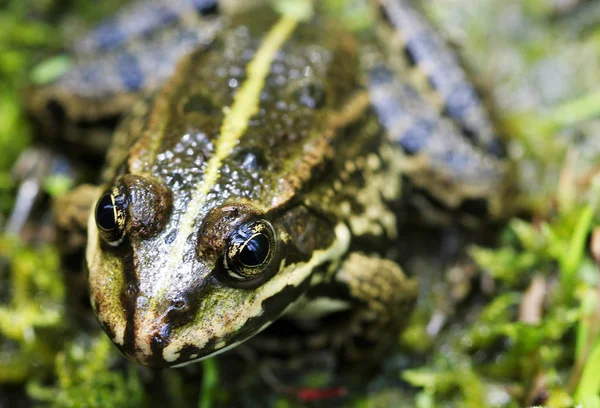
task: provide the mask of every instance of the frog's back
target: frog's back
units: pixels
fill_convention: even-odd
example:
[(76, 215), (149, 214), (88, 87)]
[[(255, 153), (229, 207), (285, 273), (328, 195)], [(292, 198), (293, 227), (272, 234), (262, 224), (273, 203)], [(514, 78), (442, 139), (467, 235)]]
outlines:
[[(194, 186), (200, 183), (204, 164), (214, 156), (218, 147), (230, 133), (226, 127), (238, 113), (231, 111), (243, 88), (252, 87), (258, 99), (255, 107), (238, 103), (235, 107), (242, 115), (249, 114), (245, 122), (231, 125), (244, 128), (238, 140), (232, 144), (230, 153), (222, 156), (218, 188), (224, 196), (264, 202), (267, 207), (273, 202), (284, 201), (281, 197), (291, 179), (312, 178), (312, 172), (302, 175), (297, 171), (309, 160), (307, 152), (331, 147), (335, 114), (341, 115), (348, 101), (360, 91), (356, 44), (350, 35), (337, 27), (313, 22), (299, 25), (274, 54), (264, 81), (253, 83), (252, 66), (262, 63), (257, 51), (280, 17), (269, 12), (253, 19), (241, 18), (219, 34), (208, 49), (196, 50), (181, 62), (176, 72), (146, 108), (141, 108), (131, 116), (122, 130), (129, 145), (125, 150), (129, 151), (127, 171), (159, 178), (169, 185)], [(254, 184), (252, 189), (243, 188), (249, 183)]]
[[(106, 249), (95, 239), (88, 244), (88, 261), (93, 303), (108, 332), (122, 333), (121, 350), (141, 361), (148, 355), (134, 350), (147, 349), (171, 305), (182, 297), (182, 288), (186, 288), (185, 297), (196, 306), (189, 310), (193, 315), (169, 324), (170, 338), (161, 338), (161, 344), (179, 350), (189, 336), (206, 336), (216, 327), (225, 332), (240, 323), (231, 316), (232, 326), (212, 320), (213, 290), (222, 303), (232, 303), (231, 314), (243, 309), (242, 304), (253, 310), (259, 299), (272, 297), (274, 288), (293, 287), (294, 295), (285, 294), (290, 302), (309, 283), (311, 268), (295, 268), (323, 256), (322, 251), (340, 256), (333, 225), (323, 214), (311, 214), (302, 204), (314, 184), (325, 185), (332, 181), (331, 164), (343, 162), (347, 153), (372, 144), (372, 140), (351, 128), (374, 118), (359, 114), (369, 109), (368, 95), (360, 86), (357, 45), (352, 36), (339, 28), (317, 21), (301, 23), (292, 18), (266, 13), (258, 17), (242, 19), (221, 32), (208, 49), (195, 51), (180, 62), (174, 75), (147, 105), (138, 105), (120, 132), (126, 157), (119, 161), (109, 154), (113, 170), (108, 176), (109, 194), (131, 194), (140, 183), (163, 186), (153, 189), (161, 202), (163, 195), (171, 200), (170, 210), (153, 217), (161, 223), (150, 235), (137, 230), (138, 223), (131, 223), (120, 232), (129, 236), (128, 240), (108, 238), (109, 245), (123, 245), (131, 254), (135, 271), (125, 274), (113, 268), (118, 251)], [(280, 248), (282, 259), (268, 268), (279, 275), (258, 288), (271, 274), (236, 291), (238, 275), (225, 276), (226, 286), (213, 280), (220, 272), (222, 235), (235, 228), (238, 221), (232, 217), (253, 219), (259, 217), (270, 220), (282, 236), (276, 247)], [(286, 305), (279, 302), (264, 315), (243, 314), (235, 319), (254, 319), (243, 329), (219, 336), (234, 342), (253, 332), (281, 313)], [(135, 298), (114, 309), (120, 294), (129, 287), (136, 287)], [(136, 197), (126, 197), (130, 220), (136, 219)], [(149, 302), (146, 309), (139, 311), (134, 307), (142, 297)], [(190, 321), (207, 329), (190, 329)], [(98, 233), (90, 222), (92, 238)], [(154, 352), (154, 365), (162, 357)], [(140, 215), (149, 207), (141, 203)], [(227, 298), (218, 294), (227, 290)], [(301, 239), (288, 238), (301, 234)], [(192, 344), (205, 342), (196, 339)]]

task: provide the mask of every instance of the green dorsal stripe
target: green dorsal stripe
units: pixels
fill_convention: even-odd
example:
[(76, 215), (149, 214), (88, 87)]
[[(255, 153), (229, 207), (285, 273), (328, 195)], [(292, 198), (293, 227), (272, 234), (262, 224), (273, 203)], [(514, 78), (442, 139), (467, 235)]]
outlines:
[[(218, 181), (223, 160), (230, 154), (247, 128), (249, 119), (258, 112), (260, 100), (260, 94), (272, 63), (278, 51), (293, 32), (299, 20), (285, 15), (270, 29), (252, 60), (247, 67), (247, 78), (235, 95), (232, 106), (225, 108), (223, 121), (219, 136), (216, 142), (215, 152), (208, 162), (204, 171), (203, 179), (194, 192), (186, 211), (181, 220), (178, 234), (174, 244), (168, 267), (163, 276), (167, 279), (177, 268), (177, 263), (181, 262), (184, 254), (187, 237), (193, 232), (195, 220), (206, 200), (208, 194)], [(160, 285), (157, 287), (166, 287), (166, 285)]]

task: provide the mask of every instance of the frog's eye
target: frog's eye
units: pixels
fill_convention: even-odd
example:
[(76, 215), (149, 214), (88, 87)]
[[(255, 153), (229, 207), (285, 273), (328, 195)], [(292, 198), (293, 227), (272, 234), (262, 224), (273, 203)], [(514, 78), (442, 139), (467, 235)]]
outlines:
[(135, 175), (127, 174), (116, 181), (115, 185), (104, 193), (97, 203), (95, 211), (95, 220), (101, 237), (110, 245), (115, 247), (120, 245), (126, 236), (144, 239), (151, 237), (163, 229), (170, 215), (172, 208), (172, 193), (162, 182)]
[(271, 277), (274, 272), (273, 268), (269, 268), (274, 254), (276, 250), (276, 245), (275, 232), (271, 224), (265, 220), (255, 220), (241, 224), (235, 229), (228, 238), (224, 258), (224, 271), (227, 276), (227, 280), (239, 283), (241, 287), (249, 288), (253, 287), (257, 287)]
[(116, 187), (105, 193), (98, 201), (95, 210), (95, 214), (96, 224), (103, 239), (111, 246), (118, 246), (123, 240), (125, 229), (126, 212), (127, 202), (125, 197)]

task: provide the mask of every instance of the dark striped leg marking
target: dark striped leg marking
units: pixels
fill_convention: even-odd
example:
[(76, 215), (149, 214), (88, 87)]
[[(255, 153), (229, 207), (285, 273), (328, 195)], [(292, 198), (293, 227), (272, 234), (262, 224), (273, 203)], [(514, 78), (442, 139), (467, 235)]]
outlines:
[(397, 51), (404, 53), (412, 64), (419, 67), (426, 75), (432, 88), (439, 93), (443, 101), (443, 113), (455, 121), (460, 130), (477, 145), (488, 153), (498, 156), (503, 156), (502, 146), (495, 132), (488, 114), (475, 87), (469, 80), (456, 55), (447, 45), (443, 39), (430, 25), (425, 19), (404, 0), (378, 0), (380, 12), (384, 19), (401, 37), (404, 49)]
[(452, 121), (439, 115), (439, 112), (426, 101), (421, 96), (410, 84), (402, 82), (392, 71), (381, 65), (375, 65), (368, 70), (367, 84), (373, 107), (386, 131), (391, 142), (402, 150), (406, 157), (403, 161), (404, 174), (419, 188), (426, 189), (433, 197), (447, 208), (458, 209), (465, 200), (484, 199), (500, 193), (506, 174), (506, 166), (502, 161), (480, 149), (463, 136)]
[(105, 20), (86, 36), (74, 45), (75, 54), (94, 54), (114, 51), (137, 39), (150, 36), (166, 27), (178, 25), (182, 25), (182, 21), (190, 15), (196, 14), (201, 17), (216, 15), (219, 11), (219, 0), (145, 0), (135, 2), (123, 8), (114, 16)]

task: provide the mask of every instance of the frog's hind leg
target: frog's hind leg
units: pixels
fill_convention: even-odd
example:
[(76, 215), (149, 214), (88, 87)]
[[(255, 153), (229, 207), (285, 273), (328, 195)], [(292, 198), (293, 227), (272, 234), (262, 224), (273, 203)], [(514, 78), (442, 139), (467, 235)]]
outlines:
[(45, 130), (54, 129), (56, 133), (64, 132), (60, 124), (77, 124), (88, 127), (97, 123), (112, 121), (143, 95), (151, 94), (162, 86), (167, 79), (171, 77), (179, 60), (190, 52), (203, 49), (210, 45), (224, 23), (218, 9), (219, 0), (186, 0), (166, 1), (154, 0), (134, 3), (124, 9), (114, 17), (107, 20), (71, 47), (69, 56), (72, 61), (70, 68), (59, 77), (43, 86), (32, 91), (29, 97), (28, 105), (36, 118)]
[(73, 47), (75, 54), (79, 55), (104, 53), (117, 50), (137, 40), (143, 40), (169, 27), (180, 26), (197, 27), (204, 19), (218, 14), (221, 2), (217, 0), (145, 0), (135, 2), (123, 8), (114, 16), (105, 20), (83, 38), (75, 43)]
[[(397, 161), (402, 164), (403, 173), (418, 194), (412, 194), (422, 201), (417, 204), (420, 209), (428, 208), (434, 211), (422, 211), (427, 218), (435, 222), (444, 221), (458, 213), (468, 224), (476, 220), (500, 217), (505, 211), (504, 207), (509, 167), (503, 157), (500, 140), (494, 132), (487, 112), (459, 64), (458, 58), (446, 47), (441, 38), (416, 11), (402, 0), (380, 0), (376, 2), (389, 25), (383, 29), (387, 36), (385, 58), (378, 47), (367, 47), (362, 61), (372, 105), (393, 145), (399, 147)], [(407, 77), (417, 80), (408, 82)]]
[(421, 14), (411, 7), (406, 0), (376, 0), (384, 24), (380, 28), (380, 35), (385, 36), (389, 52), (405, 59), (410, 66), (420, 74), (420, 78), (432, 95), (429, 101), (436, 105), (441, 113), (454, 121), (463, 135), (489, 154), (499, 156), (503, 155), (503, 146), (495, 132), (488, 113), (476, 88), (469, 79), (458, 56)]
[(488, 154), (466, 139), (451, 121), (439, 115), (431, 105), (427, 103), (412, 85), (401, 81), (392, 71), (381, 64), (368, 69), (368, 86), (372, 104), (392, 144), (399, 147), (397, 162), (401, 163), (404, 175), (418, 191), (427, 192), (428, 198), (449, 211), (464, 211), (478, 217), (498, 216), (501, 212), (501, 205), (507, 168), (504, 161)]

